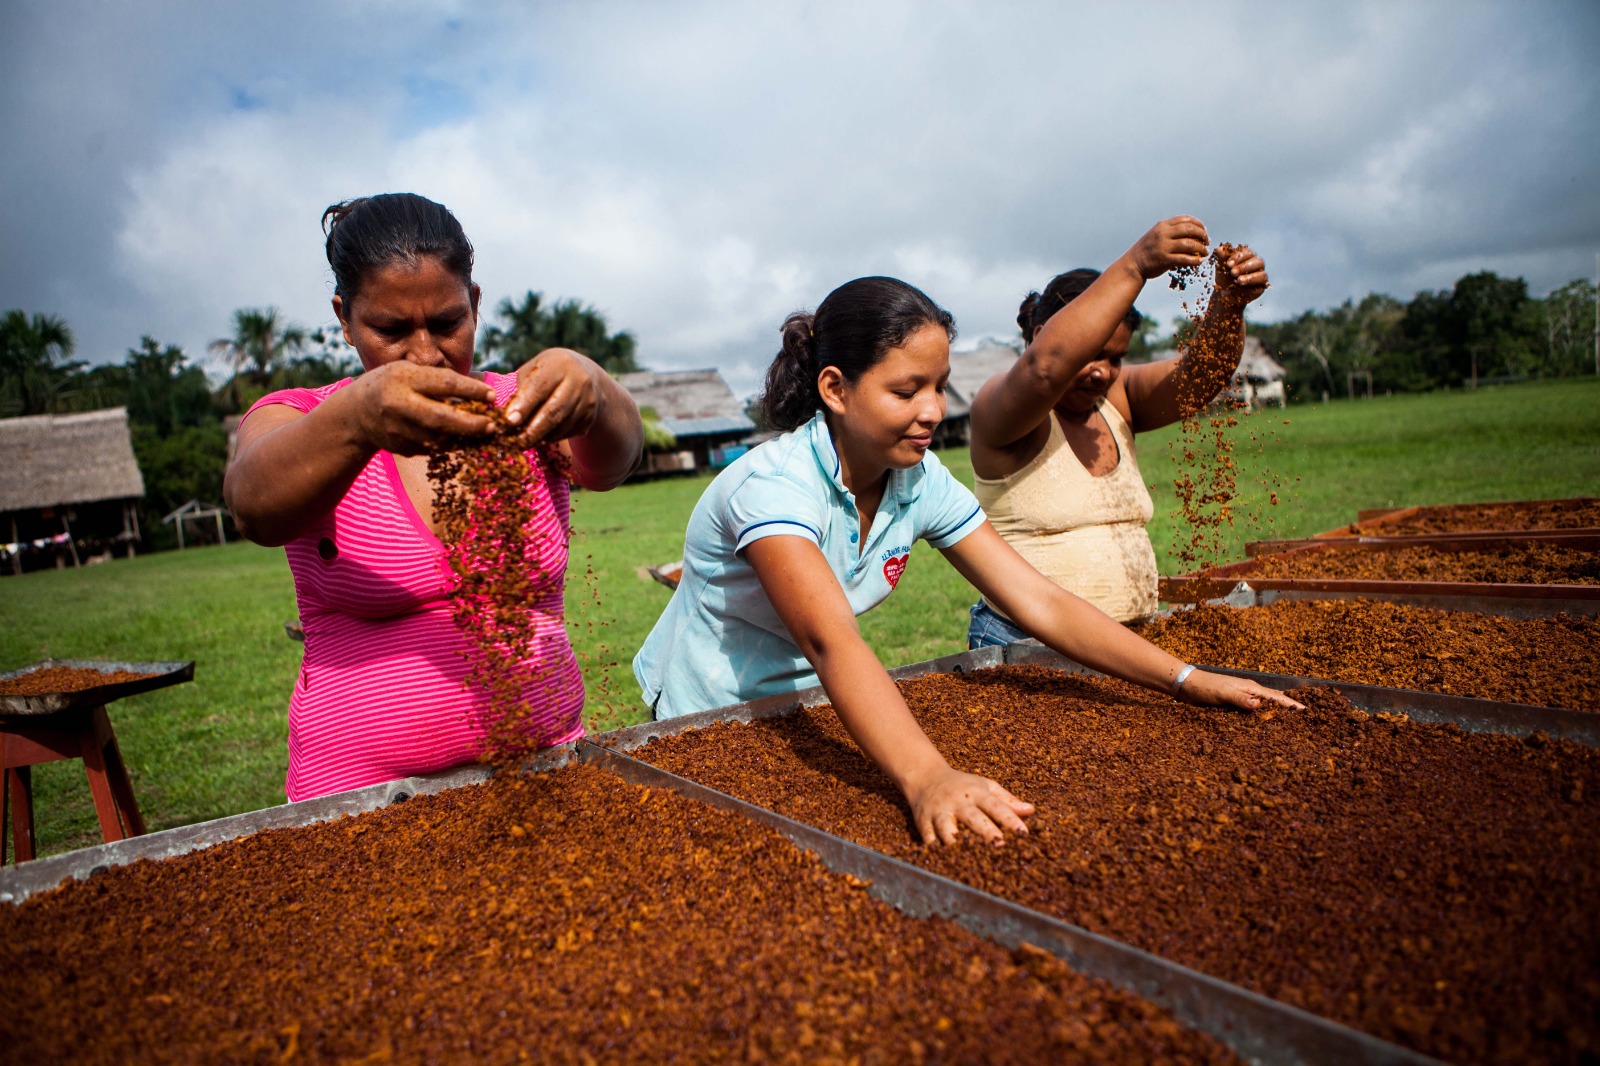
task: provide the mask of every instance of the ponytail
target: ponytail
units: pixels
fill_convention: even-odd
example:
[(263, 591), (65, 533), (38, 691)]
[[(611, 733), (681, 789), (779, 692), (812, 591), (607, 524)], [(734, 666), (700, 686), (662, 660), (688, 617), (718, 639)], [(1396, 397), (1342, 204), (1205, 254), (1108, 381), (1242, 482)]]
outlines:
[(821, 405), (817, 384), (818, 371), (813, 367), (814, 349), (813, 326), (815, 315), (797, 311), (788, 316), (781, 327), (782, 345), (767, 372), (765, 390), (760, 400), (760, 412), (764, 424), (771, 428), (790, 431), (805, 423)]

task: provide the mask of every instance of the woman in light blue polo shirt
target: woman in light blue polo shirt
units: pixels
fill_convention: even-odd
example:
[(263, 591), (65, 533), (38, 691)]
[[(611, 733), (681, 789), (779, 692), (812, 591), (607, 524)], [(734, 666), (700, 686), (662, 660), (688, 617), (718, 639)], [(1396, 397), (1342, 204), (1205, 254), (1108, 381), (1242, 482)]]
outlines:
[(1199, 671), (1150, 644), (1033, 570), (989, 525), (971, 492), (954, 479), (929, 450), (934, 430), (944, 415), (953, 319), (919, 290), (896, 279), (869, 276), (838, 287), (813, 313), (789, 315), (761, 404), (765, 423), (786, 432), (745, 454), (720, 474), (699, 500), (687, 527), (682, 581), (634, 661), (635, 676), (661, 719), (822, 684), (851, 737), (903, 791), (924, 841), (953, 842), (962, 826), (996, 843), (1006, 829), (1023, 834), (1033, 808), (993, 781), (951, 768), (923, 733), (887, 673), (861, 635), (855, 618), (888, 597), (903, 573), (914, 542), (927, 539), (989, 600), (1047, 645), (1094, 669), (1197, 703), (1254, 709), (1264, 701), (1299, 706), (1255, 682)]

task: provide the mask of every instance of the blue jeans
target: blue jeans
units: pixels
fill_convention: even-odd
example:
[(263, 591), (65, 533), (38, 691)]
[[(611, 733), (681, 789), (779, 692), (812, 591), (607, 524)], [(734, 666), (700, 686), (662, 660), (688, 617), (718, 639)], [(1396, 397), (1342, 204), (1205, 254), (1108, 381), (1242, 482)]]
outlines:
[(968, 635), (968, 649), (973, 650), (988, 646), (1001, 646), (1023, 640), (1031, 636), (981, 601), (970, 608), (970, 621)]

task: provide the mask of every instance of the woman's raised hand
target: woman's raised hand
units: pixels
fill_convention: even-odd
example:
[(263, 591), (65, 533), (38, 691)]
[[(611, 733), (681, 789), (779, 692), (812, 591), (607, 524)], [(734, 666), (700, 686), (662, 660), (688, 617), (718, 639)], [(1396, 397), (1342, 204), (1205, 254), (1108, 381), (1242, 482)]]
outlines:
[(1181, 215), (1156, 224), (1126, 253), (1142, 277), (1149, 280), (1178, 267), (1191, 267), (1201, 265), (1208, 253), (1209, 238), (1205, 227), (1196, 217)]
[(1269, 286), (1269, 282), (1264, 261), (1247, 245), (1236, 246), (1224, 264), (1220, 264), (1216, 272), (1214, 284), (1217, 294), (1225, 299), (1232, 299), (1241, 306), (1259, 298)]
[(1028, 830), (1022, 819), (1034, 813), (1034, 806), (1019, 799), (994, 781), (947, 767), (930, 781), (918, 788), (906, 790), (917, 828), (925, 845), (937, 842), (949, 845), (956, 840), (963, 826), (970, 829), (980, 838), (993, 844), (1004, 844), (1005, 830), (1024, 835)]
[(423, 366), (399, 359), (366, 372), (359, 377), (351, 388), (357, 399), (356, 416), (361, 435), (369, 446), (401, 455), (418, 455), (442, 438), (450, 435), (479, 436), (489, 433), (494, 423), (486, 417), (469, 413), (449, 401), (460, 399), (493, 403), (494, 391), (488, 384), (448, 368)]
[(1197, 670), (1187, 678), (1179, 691), (1179, 698), (1187, 702), (1204, 706), (1230, 706), (1245, 710), (1257, 710), (1269, 705), (1290, 709), (1304, 710), (1303, 706), (1283, 693), (1260, 684), (1252, 680)]
[(555, 441), (585, 434), (594, 426), (603, 399), (602, 380), (606, 372), (597, 364), (580, 353), (564, 348), (545, 349), (518, 369), (518, 390), (507, 408), (507, 418), (513, 425), (523, 425), (522, 438), (529, 444), (544, 440)]

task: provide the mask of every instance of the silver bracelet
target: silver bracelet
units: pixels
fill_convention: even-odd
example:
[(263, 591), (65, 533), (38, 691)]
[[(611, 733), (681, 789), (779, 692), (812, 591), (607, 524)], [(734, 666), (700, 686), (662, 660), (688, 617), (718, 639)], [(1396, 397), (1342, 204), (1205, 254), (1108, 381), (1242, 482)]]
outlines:
[(1195, 671), (1196, 667), (1191, 664), (1186, 664), (1179, 672), (1172, 683), (1172, 693), (1177, 694), (1190, 675)]

